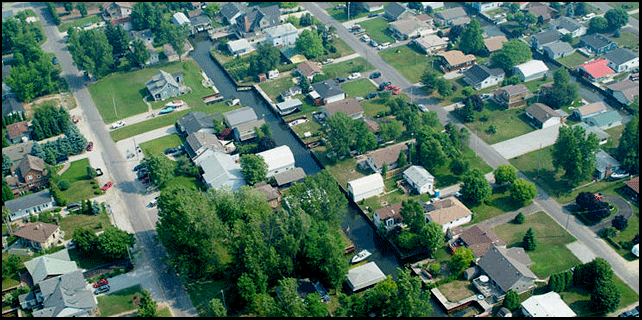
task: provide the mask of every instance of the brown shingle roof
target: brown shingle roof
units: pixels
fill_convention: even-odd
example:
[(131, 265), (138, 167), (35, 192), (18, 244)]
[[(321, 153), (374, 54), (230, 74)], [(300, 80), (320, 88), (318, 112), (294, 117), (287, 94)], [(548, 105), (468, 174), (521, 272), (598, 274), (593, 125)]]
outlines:
[(377, 213), (381, 220), (384, 220), (389, 218), (393, 218), (396, 222), (398, 221), (402, 221), (403, 219), (400, 213), (400, 212), (402, 208), (402, 202), (398, 202), (398, 203), (393, 204), (379, 209), (375, 211)]
[(511, 96), (512, 96), (524, 93), (529, 92), (528, 88), (524, 85), (522, 84), (519, 84), (515, 85), (510, 85), (502, 87), (496, 90), (504, 90)]
[(488, 226), (482, 224), (478, 224), (465, 229), (460, 235), (460, 239), (462, 239), (470, 249), (472, 249), (476, 257), (480, 257), (484, 255), (493, 245), (498, 246), (505, 246), (506, 244), (503, 240), (498, 237)]
[(405, 141), (397, 144), (391, 145), (385, 148), (376, 150), (369, 153), (366, 157), (372, 158), (372, 160), (375, 164), (377, 168), (381, 168), (383, 166), (384, 162), (389, 165), (394, 163), (398, 160), (401, 150), (407, 150), (408, 148)]
[(546, 105), (541, 103), (534, 103), (526, 109), (526, 112), (535, 118), (542, 123), (546, 122), (549, 119), (553, 117), (559, 117), (559, 114), (553, 110), (553, 109)]
[(45, 170), (44, 162), (43, 159), (27, 154), (21, 161), (18, 167), (20, 170), (21, 175), (25, 175), (26, 174), (31, 170), (42, 172)]
[(312, 62), (308, 61), (303, 61), (297, 65), (297, 68), (304, 76), (309, 77), (316, 75), (314, 74), (322, 73), (322, 69), (316, 64)]
[(370, 131), (374, 132), (372, 133), (377, 133), (379, 130), (379, 123), (373, 120), (365, 120), (366, 124), (366, 125)]
[(256, 187), (257, 191), (261, 192), (262, 193), (266, 196), (266, 200), (269, 201), (275, 200), (279, 199), (280, 195), (278, 189), (275, 188), (268, 184), (258, 187)]
[(350, 116), (357, 113), (364, 112), (358, 101), (352, 98), (348, 98), (350, 99), (345, 99), (328, 104), (323, 107), (326, 111), (328, 116), (331, 116), (340, 111), (344, 112), (346, 115)]
[(442, 56), (450, 66), (455, 66), (466, 63), (471, 61), (475, 61), (476, 59), (475, 55), (472, 54), (464, 55), (462, 51), (456, 50), (452, 50), (445, 52), (437, 54), (441, 56)]
[(28, 223), (23, 227), (15, 231), (14, 234), (18, 237), (37, 242), (42, 243), (46, 241), (55, 231), (59, 229), (58, 225), (40, 222), (34, 223)]
[(472, 212), (462, 203), (458, 199), (452, 196), (445, 199), (437, 201), (426, 206), (425, 209), (428, 213), (433, 221), (439, 225), (443, 225), (456, 220), (472, 214)]
[(496, 37), (491, 37), (484, 40), (485, 45), (489, 52), (494, 52), (499, 50), (503, 48), (503, 44), (504, 42), (508, 42), (508, 39), (504, 36), (494, 36)]
[(9, 139), (13, 139), (17, 137), (20, 137), (24, 135), (28, 135), (29, 132), (28, 123), (27, 121), (20, 121), (22, 122), (17, 122), (6, 126), (6, 131), (8, 135)]
[(602, 101), (598, 101), (598, 102), (591, 103), (583, 106), (576, 109), (582, 116), (585, 116), (590, 114), (597, 113), (602, 111), (606, 111), (607, 109), (606, 105)]
[(639, 176), (634, 178), (633, 178), (624, 182), (627, 186), (637, 193), (639, 194)]

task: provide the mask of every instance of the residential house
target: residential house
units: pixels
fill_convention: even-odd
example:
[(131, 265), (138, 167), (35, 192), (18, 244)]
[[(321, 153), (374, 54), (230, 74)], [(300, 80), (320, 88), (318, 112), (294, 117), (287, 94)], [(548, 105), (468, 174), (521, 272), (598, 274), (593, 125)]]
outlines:
[(254, 49), (252, 45), (245, 39), (241, 39), (237, 40), (229, 41), (227, 44), (228, 51), (233, 55), (243, 55), (251, 52), (255, 50)]
[(411, 41), (424, 51), (427, 55), (431, 55), (436, 53), (445, 51), (447, 47), (448, 42), (438, 36), (434, 34), (429, 34), (431, 35), (426, 35), (413, 40)]
[(506, 244), (491, 228), (484, 224), (476, 224), (465, 229), (459, 236), (460, 241), (466, 247), (472, 250), (475, 257), (479, 259), (485, 254), (494, 246), (505, 248)]
[(594, 177), (598, 179), (604, 179), (609, 178), (612, 173), (619, 170), (621, 166), (620, 162), (604, 151), (600, 150), (596, 153), (596, 157)]
[(426, 23), (412, 15), (389, 23), (389, 29), (394, 37), (401, 40), (414, 39), (428, 34), (431, 30), (430, 26)]
[(342, 87), (340, 87), (335, 79), (328, 79), (323, 81), (312, 84), (313, 91), (317, 93), (319, 97), (320, 101), (316, 102), (317, 105), (322, 104), (328, 104), (345, 99), (346, 97), (345, 92)]
[(47, 174), (48, 173), (43, 159), (27, 154), (20, 161), (13, 171), (11, 176), (6, 177), (6, 180), (14, 195), (18, 195), (30, 190), (36, 191), (46, 187), (48, 183)]
[(484, 12), (492, 10), (500, 7), (504, 2), (472, 2), (472, 7), (476, 9), (476, 10), (480, 12)]
[(428, 7), (432, 7), (430, 8), (434, 10), (436, 9), (443, 8), (444, 6), (444, 2), (420, 2), (424, 10)]
[(32, 259), (24, 262), (24, 264), (31, 278), (31, 283), (36, 284), (44, 280), (50, 279), (58, 276), (72, 272), (79, 269), (75, 261), (71, 261), (67, 248), (54, 253), (41, 256)]
[(498, 88), (494, 92), (494, 100), (503, 107), (507, 109), (520, 107), (525, 106), (528, 98), (530, 97), (531, 93), (525, 85), (521, 84), (515, 85), (510, 85)]
[(195, 132), (201, 132), (214, 133), (214, 124), (212, 116), (200, 111), (192, 111), (177, 120), (178, 121), (174, 124), (180, 135), (187, 136)]
[(615, 110), (610, 110), (588, 118), (587, 122), (589, 125), (598, 127), (603, 130), (607, 130), (614, 127), (622, 125), (622, 116)]
[(433, 18), (430, 15), (423, 13), (419, 14), (418, 13), (415, 17), (421, 21), (426, 22), (424, 23), (428, 24), (431, 28), (434, 24)]
[(527, 62), (513, 67), (513, 74), (517, 74), (523, 82), (527, 82), (541, 78), (546, 74), (549, 69), (543, 61), (539, 60), (531, 60)]
[(398, 202), (376, 210), (373, 214), (373, 221), (378, 230), (382, 224), (387, 231), (401, 224), (403, 220), (403, 218), (400, 213), (402, 208), (402, 202)]
[(362, 6), (362, 10), (369, 12), (373, 12), (381, 10), (385, 9), (384, 8), (384, 2), (360, 2), (361, 6)]
[(185, 24), (191, 29), (190, 21), (187, 17), (183, 12), (177, 12), (172, 15), (172, 22), (177, 25), (180, 26), (184, 24)]
[(323, 72), (321, 68), (317, 63), (310, 61), (303, 61), (297, 65), (297, 70), (301, 75), (307, 77), (308, 81), (312, 81), (313, 77), (317, 74), (323, 74)]
[(163, 47), (163, 52), (169, 62), (177, 61), (179, 60), (179, 56), (175, 49), (169, 44), (164, 44)]
[(461, 25), (465, 27), (469, 22), (470, 24), (471, 18), (468, 16), (464, 16), (451, 21), (450, 24), (452, 26), (456, 26)]
[(573, 127), (578, 126), (583, 128), (585, 131), (585, 138), (587, 138), (591, 133), (595, 134), (599, 142), (599, 145), (602, 145), (608, 142), (610, 135), (598, 127), (594, 126), (591, 126), (584, 122), (580, 122), (571, 126)]
[(521, 303), (521, 312), (526, 317), (576, 317), (577, 315), (562, 299), (559, 293), (551, 291), (544, 294), (531, 296)]
[(569, 43), (562, 41), (557, 41), (550, 43), (543, 46), (543, 51), (545, 55), (551, 59), (555, 60), (572, 54), (574, 51), (573, 47)]
[(259, 128), (266, 123), (264, 119), (254, 120), (249, 122), (245, 122), (237, 125), (233, 127), (234, 138), (238, 141), (241, 142), (249, 140), (256, 138), (256, 132), (255, 128)]
[(624, 189), (627, 193), (631, 195), (632, 199), (636, 201), (637, 203), (639, 200), (639, 176), (634, 177), (636, 178), (632, 178), (626, 181), (623, 182), (626, 186), (626, 188)]
[(306, 175), (303, 169), (299, 167), (294, 167), (293, 169), (285, 171), (278, 173), (273, 176), (276, 182), (276, 185), (281, 188), (282, 187), (288, 186), (296, 182), (302, 181)]
[(223, 118), (224, 116), (225, 123), (228, 127), (233, 128), (240, 124), (258, 120), (257, 115), (251, 107), (242, 107), (240, 108), (223, 113)]
[(17, 167), (21, 160), (28, 154), (30, 154), (34, 144), (34, 141), (30, 140), (25, 142), (24, 142), (9, 146), (9, 147), (2, 148), (2, 153), (3, 157), (7, 157), (7, 158), (11, 159), (14, 164), (11, 169), (12, 173)]
[(188, 135), (185, 141), (184, 146), (187, 154), (194, 163), (198, 162), (198, 157), (202, 155), (205, 151), (209, 149), (218, 150), (226, 153), (230, 153), (229, 152), (218, 139), (215, 134), (211, 133), (201, 132), (196, 131)]
[(449, 72), (456, 71), (460, 69), (469, 67), (475, 64), (476, 59), (475, 55), (471, 54), (465, 55), (461, 51), (457, 50), (445, 51), (447, 52), (438, 53), (439, 58), (442, 65), (442, 69), (444, 69), (444, 72)]
[(373, 120), (364, 119), (364, 120), (366, 123), (366, 125), (370, 131), (376, 134), (379, 132), (379, 123)]
[[(41, 222), (37, 222), (33, 223), (28, 223), (22, 227), (14, 231), (13, 235), (19, 238), (22, 245), (31, 247), (35, 250), (46, 250), (58, 243), (62, 243), (64, 232), (61, 231), (58, 225)], [(20, 198), (13, 200), (19, 200)]]
[(287, 115), (296, 111), (303, 106), (303, 103), (298, 99), (288, 99), (283, 102), (279, 103), (276, 104), (276, 107), (280, 115)]
[(145, 61), (145, 65), (149, 66), (160, 62), (160, 57), (158, 51), (154, 48), (152, 44), (146, 43), (145, 44), (146, 48), (150, 54), (149, 58)]
[(574, 109), (572, 115), (580, 121), (584, 121), (588, 118), (604, 112), (609, 111), (606, 105), (602, 100), (597, 102), (591, 103)]
[(553, 9), (545, 4), (536, 2), (532, 2), (527, 5), (523, 10), (524, 14), (529, 13), (533, 13), (537, 17), (542, 17), (545, 23), (549, 22), (550, 19), (554, 18), (557, 14), (557, 10)]
[(451, 196), (447, 198), (439, 200), (423, 206), (427, 222), (434, 222), (442, 226), (442, 231), (446, 233), (448, 229), (468, 223), (472, 220), (472, 212), (460, 201), (455, 196)]
[(543, 50), (543, 46), (560, 40), (562, 35), (557, 29), (549, 29), (530, 36), (530, 46), (540, 52)]
[(333, 115), (338, 112), (342, 112), (344, 113), (353, 119), (362, 119), (364, 111), (360, 105), (358, 101), (353, 98), (346, 99), (327, 104), (322, 107), (322, 112), (324, 113), (325, 117), (329, 117)]
[(210, 149), (204, 152), (200, 159), (199, 164), (203, 170), (202, 179), (207, 188), (213, 188), (217, 190), (224, 188), (229, 188), (232, 190), (237, 190), (246, 184), (244, 176), (242, 172), (240, 164), (235, 161), (234, 157), (219, 151)]
[(266, 184), (259, 186), (255, 186), (255, 189), (266, 196), (266, 200), (270, 206), (274, 209), (278, 207), (280, 203), (283, 196), (283, 195), (279, 189), (275, 188), (268, 184)]
[(90, 286), (84, 278), (81, 270), (75, 270), (75, 271), (53, 278), (39, 282), (40, 292), (36, 296), (37, 303), (42, 303), (42, 308), (32, 312), (33, 317), (84, 317), (94, 315), (97, 309), (96, 299), (90, 290)]
[(634, 53), (628, 49), (624, 48), (619, 48), (605, 54), (604, 57), (608, 62), (608, 66), (616, 72), (623, 72), (631, 70), (639, 66), (639, 55)]
[(282, 145), (272, 149), (257, 153), (256, 155), (261, 156), (264, 160), (268, 167), (267, 170), (266, 178), (270, 178), (279, 173), (287, 171), (294, 169), (295, 165), (295, 160), (292, 152), (290, 148), (286, 145)]
[[(491, 284), (497, 287), (503, 293), (495, 298), (500, 298), (508, 292), (512, 290), (520, 294), (530, 290), (535, 286), (534, 282), (538, 278), (527, 266), (533, 263), (522, 247), (513, 247), (508, 249), (500, 247), (494, 246), (478, 260), (478, 265), (488, 277)], [(475, 286), (478, 284), (473, 280)]]
[(236, 18), (236, 23), (235, 21), (237, 35), (240, 38), (250, 37), (265, 29), (279, 25), (281, 23), (280, 18), (280, 10), (278, 4), (262, 8), (258, 7), (254, 7), (250, 10), (246, 11)]
[(480, 90), (486, 88), (496, 85), (502, 82), (505, 74), (503, 70), (499, 68), (490, 69), (483, 65), (475, 64), (464, 72), (464, 81), (471, 86), (476, 90)]
[(548, 106), (544, 104), (540, 103), (535, 103), (530, 106), (526, 108), (526, 115), (531, 119), (534, 126), (539, 129), (543, 129), (551, 126), (556, 125), (561, 123), (561, 116), (554, 110)]
[(362, 265), (349, 269), (347, 276), (347, 284), (353, 293), (360, 291), (373, 286), (382, 281), (387, 279), (386, 275), (382, 272), (374, 261), (372, 261)]
[(4, 202), (4, 206), (10, 211), (9, 218), (10, 221), (15, 221), (19, 219), (26, 218), (31, 214), (37, 215), (40, 212), (51, 209), (55, 206), (55, 202), (52, 197), (50, 191), (48, 189)]
[(104, 6), (102, 14), (103, 19), (107, 21), (113, 25), (121, 25), (126, 32), (132, 29), (130, 16), (133, 8), (133, 2), (111, 2)]
[(191, 27), (190, 30), (192, 35), (205, 31), (210, 28), (211, 28), (212, 24), (211, 20), (208, 16), (204, 14), (199, 14), (201, 15), (194, 16), (189, 18), (189, 22)]
[(394, 21), (402, 19), (408, 16), (412, 15), (412, 13), (403, 5), (397, 2), (391, 2), (385, 6), (385, 10), (384, 17), (385, 17), (391, 21)]
[(584, 78), (592, 82), (599, 82), (603, 81), (607, 79), (609, 75), (613, 74), (614, 72), (608, 65), (609, 61), (603, 58), (602, 58), (588, 62), (582, 64), (577, 67), (577, 72)]
[(562, 35), (569, 34), (574, 38), (577, 37), (582, 36), (586, 34), (588, 29), (583, 25), (575, 20), (565, 16), (549, 22), (549, 28), (554, 28), (558, 30)]
[(466, 16), (466, 14), (465, 10), (461, 7), (456, 7), (452, 8), (437, 12), (434, 15), (434, 17), (443, 20), (445, 24), (452, 25), (454, 21), (458, 19)]
[(15, 144), (23, 141), (27, 141), (29, 139), (31, 132), (28, 121), (22, 121), (20, 122), (13, 123), (6, 126), (6, 132), (5, 136), (9, 141), (10, 143)]
[(377, 173), (381, 173), (384, 164), (386, 164), (389, 170), (397, 168), (397, 161), (401, 152), (407, 153), (408, 151), (407, 141), (395, 144), (387, 146), (387, 147), (371, 151), (366, 154), (366, 164), (373, 172)]
[(154, 36), (152, 30), (150, 29), (146, 29), (142, 30), (131, 30), (129, 33), (131, 39), (133, 40), (138, 39), (148, 44), (153, 44), (154, 40)]
[(187, 13), (187, 17), (190, 18), (196, 17), (200, 15), (203, 15), (204, 13), (203, 9), (197, 6), (198, 7), (192, 7), (192, 10), (188, 11)]
[(500, 307), (498, 311), (497, 312), (497, 317), (512, 317), (512, 311), (511, 311), (505, 307)]
[(283, 102), (284, 101), (291, 99), (293, 97), (302, 93), (302, 88), (297, 85), (290, 87), (289, 89), (281, 93), (280, 94), (280, 98)]
[(435, 181), (434, 176), (427, 171), (424, 167), (416, 165), (412, 165), (405, 170), (402, 175), (406, 182), (411, 185), (414, 190), (419, 194), (423, 194), (428, 193), (433, 194), (434, 183)]
[(383, 178), (380, 173), (375, 173), (370, 175), (347, 182), (347, 190), (350, 197), (355, 203), (363, 199), (369, 198), (384, 193), (384, 187)]
[(493, 36), (495, 37), (491, 37), (484, 39), (484, 41), (485, 47), (488, 54), (491, 55), (496, 52), (502, 49), (503, 47), (503, 43), (508, 42), (508, 39), (504, 36)]
[(290, 23), (285, 23), (285, 24), (274, 26), (275, 27), (266, 28), (263, 32), (266, 38), (266, 41), (276, 47), (295, 45), (296, 41), (298, 37), (298, 32), (296, 28)]
[[(10, 87), (6, 86), (5, 82), (2, 82), (3, 86), (2, 114), (3, 116), (15, 114), (21, 113), (20, 114), (24, 115), (26, 111), (24, 107), (22, 102), (18, 102), (17, 100), (11, 91)], [(4, 93), (8, 90), (7, 94)], [(5, 91), (5, 86), (7, 89)]]
[(220, 13), (224, 20), (228, 22), (230, 25), (234, 25), (236, 23), (236, 19), (244, 13), (247, 9), (244, 3), (240, 2), (228, 2), (221, 7)]
[(625, 80), (606, 86), (608, 92), (611, 96), (624, 105), (628, 105), (635, 101), (635, 97), (639, 96), (639, 81), (633, 81), (629, 79), (625, 79)]
[(297, 64), (304, 61), (307, 61), (307, 58), (302, 54), (298, 51), (294, 45), (290, 46), (284, 46), (280, 48), (279, 49), (280, 52), (285, 59), (291, 63), (296, 65)]
[(157, 74), (153, 76), (150, 80), (146, 82), (146, 86), (153, 100), (158, 101), (168, 99), (186, 93), (187, 89), (183, 83), (183, 74), (179, 72), (171, 74), (160, 69)]
[(590, 52), (596, 55), (604, 54), (617, 48), (617, 43), (600, 34), (592, 34), (584, 36), (580, 39), (579, 46), (586, 49)]

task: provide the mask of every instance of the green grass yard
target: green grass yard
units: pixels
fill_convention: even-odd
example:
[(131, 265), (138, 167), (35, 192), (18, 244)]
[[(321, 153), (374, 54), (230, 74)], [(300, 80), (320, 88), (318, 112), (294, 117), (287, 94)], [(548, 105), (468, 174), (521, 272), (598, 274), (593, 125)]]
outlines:
[(375, 92), (377, 89), (373, 83), (367, 78), (361, 78), (356, 80), (340, 84), (346, 93), (346, 98), (364, 97), (371, 92)]
[(90, 15), (68, 22), (62, 23), (57, 27), (60, 32), (62, 33), (67, 32), (70, 27), (82, 27), (84, 24), (91, 23), (89, 24), (98, 23), (104, 20), (98, 15)]
[(230, 282), (222, 280), (200, 280), (186, 284), (187, 290), (194, 307), (200, 315), (208, 315), (207, 307), (210, 301), (214, 298), (222, 299), (221, 292), (222, 291), (229, 297), (228, 291), (232, 285)]
[(274, 103), (278, 103), (277, 98), (281, 92), (287, 91), (290, 87), (294, 86), (293, 78), (290, 76), (284, 76), (273, 80), (269, 80), (265, 82), (259, 84), (259, 86), (270, 98)]
[(368, 36), (379, 44), (387, 42), (392, 43), (396, 43), (395, 39), (391, 35), (391, 33), (388, 29), (390, 25), (387, 21), (380, 17), (375, 18), (371, 19), (357, 23), (365, 29)]
[(556, 60), (565, 66), (572, 68), (574, 68), (585, 62), (589, 60), (589, 58), (581, 54), (577, 51), (565, 57)]
[[(377, 114), (380, 112), (390, 112), (390, 107), (386, 105), (387, 99), (385, 98), (378, 97), (371, 99), (366, 99), (361, 101), (360, 104), (364, 111), (364, 116), (369, 118), (373, 118)], [(404, 97), (408, 97), (405, 94)]]
[[(469, 130), (473, 131), (483, 140), (489, 144), (493, 144), (513, 138), (534, 131), (534, 128), (527, 123), (527, 117), (523, 108), (518, 108), (506, 110), (501, 107), (492, 101), (489, 101), (481, 112), (475, 112), (475, 121), (466, 124)], [(491, 133), (490, 126), (494, 126), (496, 133)], [(481, 121), (482, 117), (487, 120)]]
[(510, 198), (510, 194), (507, 187), (494, 188), (490, 198), (482, 203), (474, 206), (465, 203), (468, 208), (474, 213), (472, 221), (466, 225), (472, 225), (489, 219), (506, 213), (516, 211), (523, 207), (530, 205), (533, 201), (530, 201), (524, 204), (517, 203)]
[(615, 38), (611, 36), (606, 37), (618, 43), (618, 47), (622, 47), (630, 49), (636, 52), (639, 52), (639, 36), (627, 31), (621, 33), (619, 38)]
[[(340, 22), (347, 22), (347, 15), (344, 9), (333, 9), (340, 4), (345, 5), (347, 2), (328, 2), (329, 7), (330, 8), (326, 9), (327, 13), (335, 19)], [(360, 13), (356, 14), (351, 13), (352, 20), (365, 17), (371, 12), (365, 12), (361, 11)], [(375, 12), (379, 13), (384, 11), (383, 10), (375, 11)], [(389, 2), (384, 2), (384, 7)]]
[(74, 230), (78, 228), (83, 228), (91, 230), (95, 233), (103, 230), (112, 224), (107, 213), (102, 213), (97, 215), (75, 214), (70, 214), (64, 217), (60, 221), (60, 226), (61, 230), (65, 232), (65, 239), (68, 240), (72, 239)]
[[(383, 50), (378, 53), (386, 62), (392, 66), (406, 78), (410, 83), (415, 83), (419, 82), (422, 75), (427, 68), (433, 68), (430, 63), (436, 59), (436, 57), (429, 57), (416, 51), (405, 44), (404, 46), (395, 47)], [(434, 69), (438, 70), (436, 63)]]
[(71, 162), (69, 167), (61, 176), (61, 180), (66, 180), (72, 183), (79, 181), (86, 180), (87, 178), (87, 172), (86, 167), (90, 166), (89, 160), (88, 158), (84, 158)]
[[(62, 192), (70, 203), (77, 202), (81, 200), (90, 199), (95, 197), (103, 193), (97, 184), (92, 184), (93, 179), (87, 179), (87, 168), (90, 164), (88, 158), (84, 158), (71, 162), (70, 167), (60, 176), (61, 180), (66, 180), (70, 182), (70, 185), (68, 189), (63, 191)], [(93, 189), (94, 185), (98, 187)], [(94, 194), (97, 190), (98, 194)]]
[(154, 139), (140, 144), (142, 150), (145, 157), (149, 157), (156, 154), (163, 154), (165, 149), (169, 148), (173, 148), (177, 147), (183, 143), (183, 139), (176, 134), (169, 135)]
[(137, 310), (137, 308), (134, 304), (134, 297), (142, 292), (142, 288), (139, 284), (134, 286), (120, 290), (116, 292), (97, 297), (98, 304), (99, 316), (104, 317), (113, 316), (128, 311)]
[(324, 74), (329, 78), (346, 77), (354, 72), (363, 72), (372, 70), (376, 69), (362, 57), (357, 57), (349, 60), (331, 64), (322, 67)]

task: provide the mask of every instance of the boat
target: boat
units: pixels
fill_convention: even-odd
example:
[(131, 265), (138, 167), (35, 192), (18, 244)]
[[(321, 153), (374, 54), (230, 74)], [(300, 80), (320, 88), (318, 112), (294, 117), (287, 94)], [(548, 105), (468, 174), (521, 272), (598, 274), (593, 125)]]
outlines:
[(165, 107), (179, 107), (185, 104), (184, 103), (182, 100), (173, 100), (165, 105)]
[(363, 250), (360, 252), (352, 258), (352, 263), (357, 263), (362, 261), (366, 259), (373, 254), (367, 250)]

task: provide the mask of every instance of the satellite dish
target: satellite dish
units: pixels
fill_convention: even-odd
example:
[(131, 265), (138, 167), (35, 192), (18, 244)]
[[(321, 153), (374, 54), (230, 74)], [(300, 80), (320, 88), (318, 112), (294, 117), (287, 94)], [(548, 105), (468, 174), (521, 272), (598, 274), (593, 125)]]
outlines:
[(479, 277), (479, 280), (484, 283), (488, 282), (489, 280), (488, 276), (484, 275), (483, 275)]

